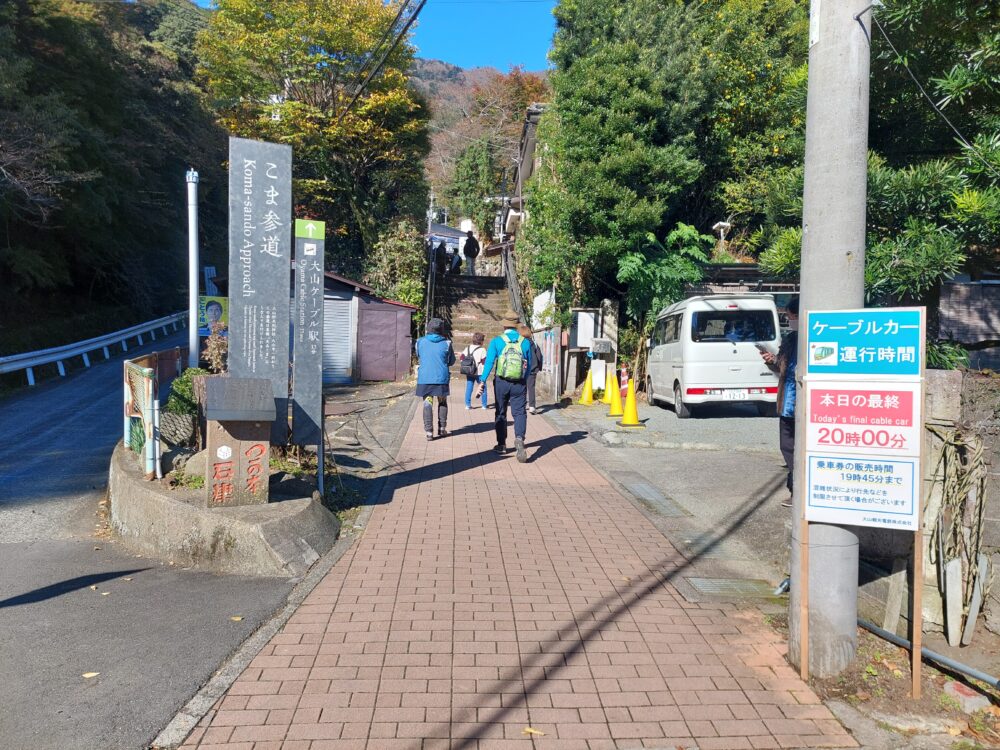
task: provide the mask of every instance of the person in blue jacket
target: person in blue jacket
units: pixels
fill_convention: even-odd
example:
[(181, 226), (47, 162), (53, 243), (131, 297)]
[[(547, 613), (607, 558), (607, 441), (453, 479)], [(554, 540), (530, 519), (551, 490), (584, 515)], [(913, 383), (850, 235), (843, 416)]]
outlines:
[(494, 380), (495, 402), (495, 430), (497, 438), (496, 452), (506, 454), (507, 424), (507, 412), (508, 406), (513, 416), (517, 459), (521, 464), (527, 461), (524, 441), (526, 433), (526, 382), (531, 366), (531, 342), (518, 332), (519, 318), (513, 310), (507, 310), (501, 321), (505, 329), (503, 334), (493, 339), (489, 346), (476, 394), (478, 398), (495, 366), (496, 372)]
[(416, 396), (423, 399), (423, 422), (427, 440), (433, 440), (433, 402), (436, 397), (438, 404), (438, 437), (447, 436), (447, 419), (450, 376), (449, 368), (456, 360), (451, 341), (444, 336), (444, 322), (438, 318), (432, 318), (427, 325), (427, 334), (417, 340), (415, 347), (419, 363), (417, 375)]

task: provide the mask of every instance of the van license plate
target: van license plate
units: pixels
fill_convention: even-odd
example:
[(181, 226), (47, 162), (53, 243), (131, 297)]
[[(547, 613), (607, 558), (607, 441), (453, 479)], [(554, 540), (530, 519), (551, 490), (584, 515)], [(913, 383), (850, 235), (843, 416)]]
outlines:
[(723, 392), (723, 400), (748, 400), (748, 391), (745, 389), (728, 389)]

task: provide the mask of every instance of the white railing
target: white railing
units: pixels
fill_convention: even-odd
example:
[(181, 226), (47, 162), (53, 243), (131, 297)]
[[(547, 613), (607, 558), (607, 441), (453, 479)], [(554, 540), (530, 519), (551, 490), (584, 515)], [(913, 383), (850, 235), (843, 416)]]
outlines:
[(148, 334), (151, 340), (156, 340), (156, 332), (161, 329), (164, 335), (169, 335), (168, 326), (175, 332), (187, 322), (188, 313), (184, 311), (109, 334), (92, 339), (42, 350), (0, 357), (0, 375), (26, 369), (28, 386), (35, 385), (34, 368), (43, 365), (56, 363), (60, 376), (66, 376), (64, 361), (77, 356), (81, 356), (84, 366), (90, 367), (90, 353), (101, 349), (105, 360), (110, 359), (110, 347), (120, 345), (123, 352), (128, 352), (128, 340), (136, 339), (138, 347), (144, 345), (144, 336)]

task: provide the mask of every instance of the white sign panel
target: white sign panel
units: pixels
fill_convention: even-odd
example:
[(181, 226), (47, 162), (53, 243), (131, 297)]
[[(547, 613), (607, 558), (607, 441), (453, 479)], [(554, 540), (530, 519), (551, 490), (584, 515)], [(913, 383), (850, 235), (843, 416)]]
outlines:
[(918, 529), (918, 458), (894, 460), (876, 459), (864, 456), (826, 455), (811, 455), (807, 457), (806, 477), (807, 483), (808, 515), (810, 521), (909, 530)]

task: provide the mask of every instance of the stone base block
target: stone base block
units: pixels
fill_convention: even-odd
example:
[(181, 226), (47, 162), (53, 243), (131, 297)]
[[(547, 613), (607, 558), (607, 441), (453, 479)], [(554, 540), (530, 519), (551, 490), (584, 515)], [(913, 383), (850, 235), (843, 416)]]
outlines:
[(136, 553), (184, 565), (230, 574), (285, 577), (299, 577), (334, 544), (339, 534), (339, 520), (318, 501), (311, 498), (290, 499), (261, 505), (207, 508), (201, 499), (143, 480), (130, 453), (119, 443), (112, 456), (109, 474), (109, 492), (112, 528), (123, 545)]

